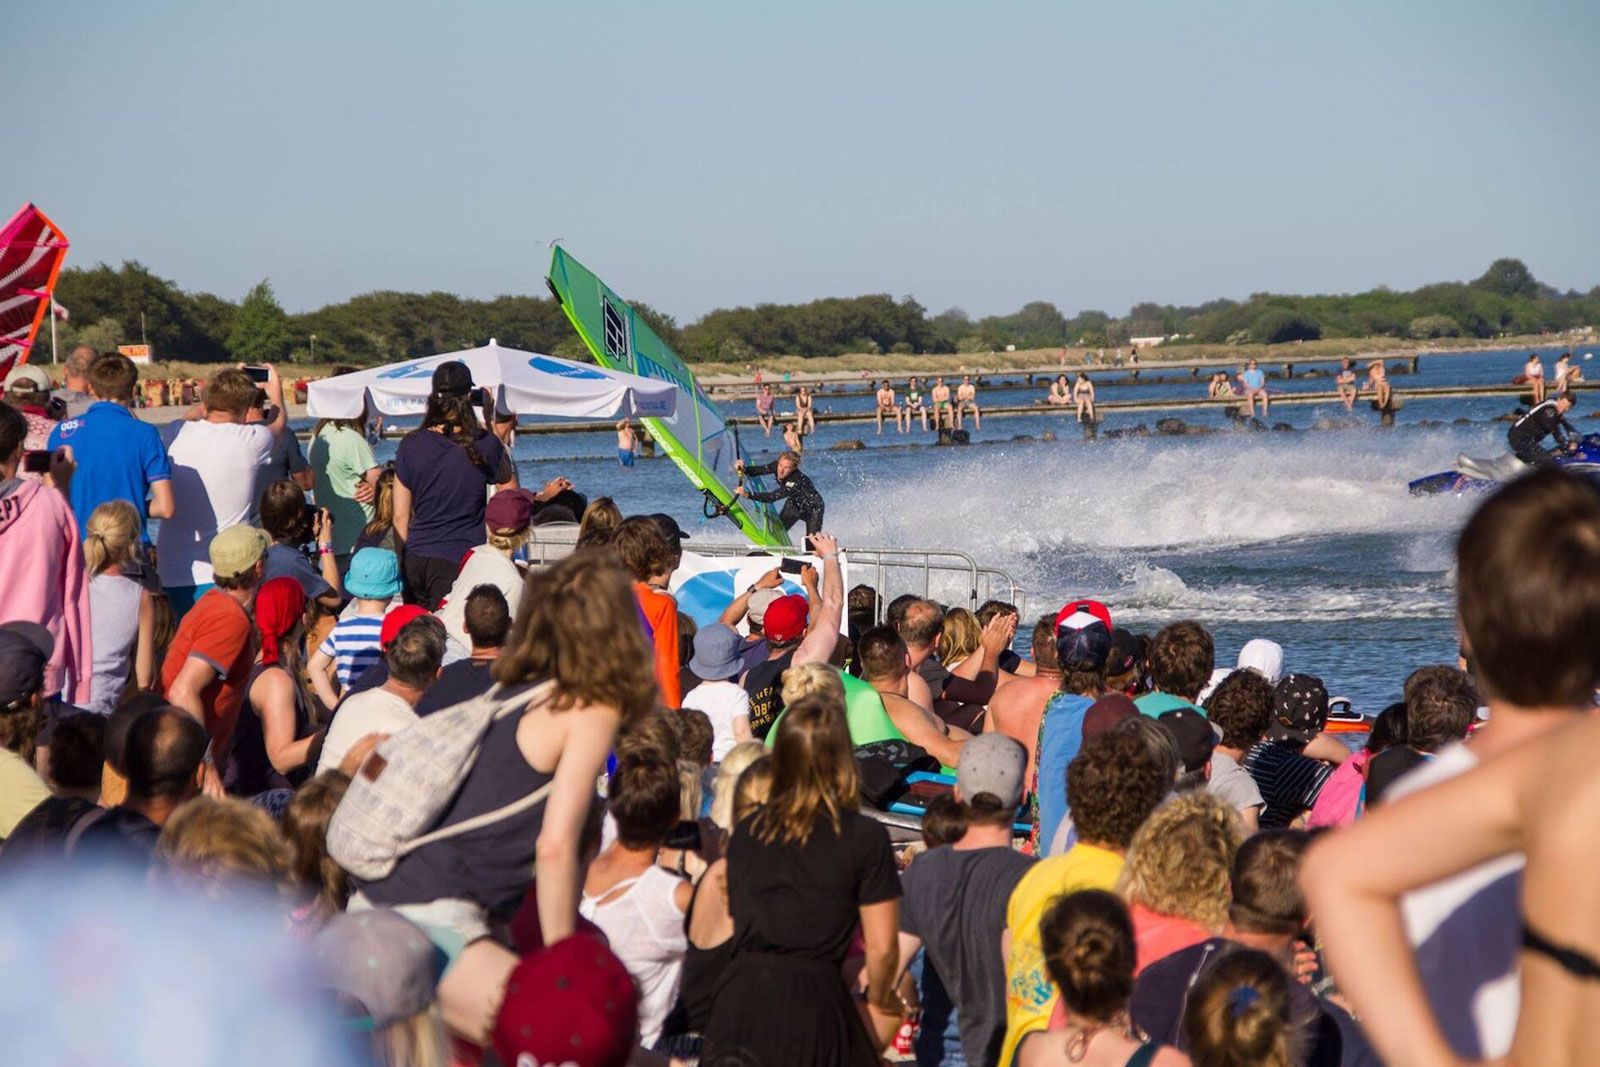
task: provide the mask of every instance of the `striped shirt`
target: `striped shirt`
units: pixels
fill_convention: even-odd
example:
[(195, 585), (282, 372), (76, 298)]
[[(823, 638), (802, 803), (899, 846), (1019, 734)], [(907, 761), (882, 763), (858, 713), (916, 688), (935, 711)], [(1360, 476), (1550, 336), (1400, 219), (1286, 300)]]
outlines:
[(348, 688), (351, 683), (381, 658), (380, 640), (384, 616), (366, 616), (356, 615), (338, 622), (318, 649), (335, 661), (336, 674), (341, 691)]
[(1258, 819), (1262, 829), (1287, 827), (1304, 811), (1312, 807), (1333, 770), (1332, 765), (1305, 756), (1292, 745), (1277, 741), (1262, 740), (1250, 747), (1242, 764), (1255, 781), (1266, 804)]

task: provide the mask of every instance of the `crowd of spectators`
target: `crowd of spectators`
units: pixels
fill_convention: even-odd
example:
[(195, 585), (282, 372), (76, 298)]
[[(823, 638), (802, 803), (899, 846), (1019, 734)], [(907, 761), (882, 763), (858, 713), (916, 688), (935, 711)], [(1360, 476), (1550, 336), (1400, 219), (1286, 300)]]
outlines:
[[(1477, 508), (1458, 544), (1459, 662), (1416, 665), (1381, 713), (1364, 718), (1270, 638), (1251, 640), (1224, 669), (1204, 623), (1183, 619), (1144, 634), (1115, 624), (1116, 605), (1080, 598), (1033, 620), (1003, 601), (967, 608), (845, 584), (839, 542), (814, 532), (793, 594), (775, 566), (697, 626), (671, 593), (687, 535), (673, 519), (588, 500), (563, 478), (524, 490), (503, 428), (479, 422), (465, 366), (439, 367), (424, 417), (387, 471), (373, 457), (361, 419), (317, 425), (302, 478), (276, 373), (261, 387), (233, 368), (213, 374), (193, 415), (160, 431), (129, 416), (136, 374), (124, 357), (75, 358), (66, 391), (13, 374), (0, 425), (0, 880), (39, 872), (70, 886), (104, 865), (134, 871), (182, 915), (186, 900), (249, 900), (298, 945), (352, 1061), (386, 1065), (619, 1063), (1089, 1065), (1588, 1063), (1587, 994), (1599, 969), (1585, 776), (1600, 669), (1600, 489), (1568, 472), (1540, 470), (1501, 489)], [(544, 524), (566, 524), (571, 553), (534, 565), (526, 550)]]

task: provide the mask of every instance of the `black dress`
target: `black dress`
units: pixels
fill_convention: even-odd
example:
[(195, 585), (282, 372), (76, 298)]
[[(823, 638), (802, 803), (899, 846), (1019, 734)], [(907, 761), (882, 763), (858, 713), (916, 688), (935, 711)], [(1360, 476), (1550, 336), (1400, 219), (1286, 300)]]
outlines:
[(709, 1067), (848, 1065), (877, 1066), (879, 1060), (858, 1010), (840, 973), (859, 920), (858, 907), (899, 898), (900, 888), (893, 853), (884, 827), (857, 812), (843, 814), (839, 833), (820, 818), (804, 845), (764, 844), (750, 834), (748, 820), (735, 828), (727, 854), (730, 910), (735, 923), (734, 954), (723, 975), (706, 1029), (702, 1064)]

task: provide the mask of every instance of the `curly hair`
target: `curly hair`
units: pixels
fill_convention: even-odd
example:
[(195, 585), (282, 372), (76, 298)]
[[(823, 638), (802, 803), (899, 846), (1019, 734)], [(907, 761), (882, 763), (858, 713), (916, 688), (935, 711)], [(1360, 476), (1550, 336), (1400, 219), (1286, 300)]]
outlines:
[(1242, 835), (1242, 825), (1235, 809), (1217, 797), (1204, 791), (1179, 794), (1156, 809), (1134, 835), (1117, 888), (1130, 905), (1137, 904), (1159, 914), (1187, 919), (1218, 933), (1225, 925), (1231, 900), (1230, 873)]
[(17, 754), (29, 767), (34, 765), (38, 734), (44, 722), (42, 713), (32, 702), (31, 697), (0, 707), (0, 747)]
[(809, 663), (789, 668), (782, 673), (781, 700), (786, 707), (809, 695), (817, 695), (836, 702), (842, 707), (845, 703), (845, 696), (839, 671), (829, 665), (821, 663)]
[(1081, 840), (1120, 849), (1128, 846), (1143, 822), (1171, 789), (1174, 774), (1169, 764), (1163, 763), (1141, 737), (1126, 731), (1113, 730), (1087, 739), (1067, 770), (1067, 798)]
[(1157, 688), (1163, 692), (1194, 700), (1209, 679), (1214, 667), (1214, 643), (1211, 634), (1200, 624), (1191, 620), (1182, 620), (1168, 625), (1158, 632), (1149, 649), (1150, 672)]
[(1226, 676), (1209, 696), (1204, 705), (1208, 719), (1222, 730), (1221, 746), (1240, 751), (1248, 749), (1266, 734), (1272, 720), (1275, 703), (1274, 686), (1254, 669), (1238, 669)]

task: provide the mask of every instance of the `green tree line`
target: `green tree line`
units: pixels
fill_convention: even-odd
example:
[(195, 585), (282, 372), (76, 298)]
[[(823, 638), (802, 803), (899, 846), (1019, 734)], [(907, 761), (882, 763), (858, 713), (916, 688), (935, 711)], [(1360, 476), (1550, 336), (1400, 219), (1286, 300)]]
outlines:
[[(685, 326), (645, 304), (634, 305), (664, 339), (691, 361), (743, 364), (768, 356), (828, 356), (846, 353), (943, 353), (1127, 344), (1132, 337), (1164, 336), (1170, 343), (1282, 343), (1326, 337), (1472, 338), (1544, 333), (1600, 324), (1600, 289), (1561, 292), (1539, 282), (1522, 261), (1504, 258), (1470, 283), (1437, 283), (1406, 292), (1380, 288), (1356, 294), (1300, 296), (1260, 293), (1241, 301), (1222, 299), (1191, 307), (1142, 301), (1120, 317), (1089, 309), (1069, 317), (1050, 301), (1032, 301), (1012, 314), (974, 318), (956, 307), (932, 315), (913, 298), (879, 294), (716, 310)], [(505, 295), (482, 301), (445, 293), (373, 292), (297, 315), (285, 312), (265, 279), (236, 302), (212, 294), (187, 292), (131, 260), (117, 269), (105, 264), (62, 271), (56, 297), (72, 313), (59, 342), (108, 348), (147, 339), (157, 359), (211, 362), (231, 360), (375, 365), (481, 345), (493, 337), (508, 346), (585, 360), (587, 353), (555, 301), (545, 296)]]

